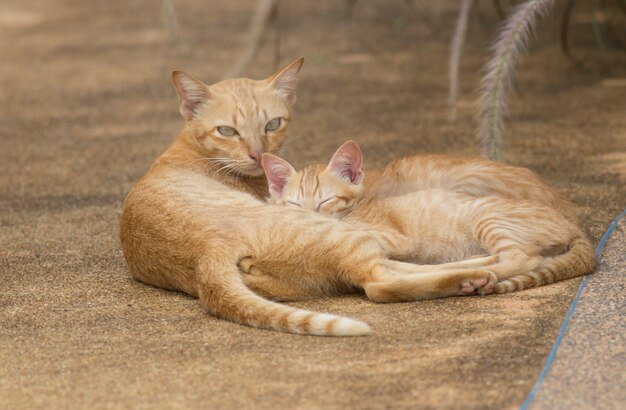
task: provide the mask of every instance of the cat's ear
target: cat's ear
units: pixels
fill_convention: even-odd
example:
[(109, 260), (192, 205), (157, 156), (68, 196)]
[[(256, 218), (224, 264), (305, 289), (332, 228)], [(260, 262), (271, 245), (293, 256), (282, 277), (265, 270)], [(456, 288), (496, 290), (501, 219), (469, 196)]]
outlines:
[(191, 120), (198, 112), (201, 107), (207, 103), (209, 96), (209, 91), (207, 86), (199, 80), (181, 71), (174, 71), (172, 74), (172, 78), (180, 103), (180, 112), (184, 119), (187, 121)]
[(263, 153), (261, 162), (267, 178), (270, 194), (275, 197), (280, 198), (283, 193), (288, 180), (292, 175), (296, 174), (295, 169), (286, 161), (279, 157), (268, 153)]
[(296, 102), (296, 93), (298, 77), (298, 74), (304, 62), (304, 58), (300, 57), (292, 62), (284, 68), (271, 76), (266, 80), (272, 88), (276, 90), (291, 106)]
[(341, 179), (351, 183), (358, 186), (363, 180), (364, 176), (363, 165), (363, 157), (360, 149), (356, 142), (352, 141), (347, 141), (336, 151), (329, 163), (327, 170), (328, 170), (336, 175)]

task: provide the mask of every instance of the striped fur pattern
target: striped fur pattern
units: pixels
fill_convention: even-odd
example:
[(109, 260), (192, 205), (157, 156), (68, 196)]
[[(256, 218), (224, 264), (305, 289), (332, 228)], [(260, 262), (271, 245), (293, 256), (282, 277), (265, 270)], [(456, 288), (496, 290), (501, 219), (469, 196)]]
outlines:
[(145, 283), (162, 288), (179, 290), (198, 298), (207, 311), (218, 317), (254, 327), (301, 334), (339, 336), (358, 336), (370, 333), (368, 325), (361, 321), (294, 308), (278, 302), (363, 291), (374, 301), (407, 301), (461, 294), (470, 288), (478, 290), (492, 288), (495, 278), (488, 270), (477, 269), (446, 276), (421, 274), (417, 265), (389, 260), (384, 249), (373, 235), (350, 224), (318, 213), (267, 205), (264, 200), (268, 187), (261, 164), (262, 153), (278, 153), (286, 134), (296, 96), (297, 75), (304, 61), (299, 58), (277, 73), (263, 80), (238, 79), (228, 80), (209, 86), (182, 72), (173, 72), (173, 80), (180, 102), (180, 111), (186, 123), (176, 140), (154, 163), (127, 195), (120, 220), (120, 237), (125, 258), (133, 277)]
[[(283, 189), (273, 189), (269, 201), (273, 204), (305, 209), (336, 217), (374, 236), (392, 259), (423, 264), (420, 271), (444, 276), (482, 269), (492, 272), (498, 280), (493, 286), (477, 291), (503, 293), (546, 284), (592, 272), (594, 266), (593, 249), (572, 213), (571, 206), (529, 171), (502, 165), (485, 160), (467, 160), (438, 157), (410, 157), (393, 163), (372, 179), (363, 179), (362, 156), (357, 144), (350, 141), (340, 147), (327, 166), (314, 165), (297, 172), (283, 160), (270, 154), (264, 155), (263, 162), (269, 180)], [(292, 171), (281, 174), (282, 183), (273, 175), (279, 164)], [(396, 295), (380, 289), (381, 298), (393, 300)], [(407, 179), (408, 175), (425, 180), (411, 184)], [(447, 169), (436, 167), (439, 162), (446, 163)], [(469, 285), (466, 293), (473, 293), (477, 290)], [(481, 174), (468, 172), (472, 168), (480, 170)], [(491, 167), (495, 172), (486, 173)]]

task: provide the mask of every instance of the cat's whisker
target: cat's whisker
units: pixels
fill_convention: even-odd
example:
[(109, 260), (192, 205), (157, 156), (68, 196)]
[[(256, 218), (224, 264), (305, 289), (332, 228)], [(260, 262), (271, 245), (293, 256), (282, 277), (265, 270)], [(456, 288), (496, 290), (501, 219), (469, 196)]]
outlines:
[(237, 161), (232, 161), (231, 159), (231, 161), (220, 164), (221, 166), (216, 173), (217, 176), (221, 173), (221, 174), (226, 176), (237, 175), (237, 172), (240, 167), (240, 166)]
[(239, 174), (239, 170), (242, 168), (240, 163), (236, 162), (235, 162), (227, 164), (224, 168), (225, 170), (226, 168), (226, 175), (231, 175), (235, 176)]
[(189, 164), (201, 164), (206, 167), (209, 172), (213, 173), (217, 176), (221, 175), (226, 176), (235, 176), (239, 173), (239, 169), (242, 168), (240, 161), (238, 161), (232, 158), (220, 157), (208, 157), (204, 158), (197, 158), (186, 161), (183, 162)]
[(225, 162), (232, 161), (232, 158), (222, 157), (206, 157), (202, 158), (197, 158), (184, 161), (184, 163), (196, 163), (207, 162), (211, 163), (216, 162)]

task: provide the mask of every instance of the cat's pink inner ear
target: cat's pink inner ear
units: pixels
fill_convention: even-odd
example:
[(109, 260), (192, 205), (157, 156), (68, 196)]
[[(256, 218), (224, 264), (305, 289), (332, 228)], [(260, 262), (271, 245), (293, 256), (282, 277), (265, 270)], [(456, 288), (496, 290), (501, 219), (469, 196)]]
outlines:
[(293, 105), (296, 101), (296, 94), (298, 78), (298, 74), (302, 66), (304, 59), (302, 58), (298, 58), (281, 70), (269, 78), (270, 84), (287, 102), (288, 104)]
[(363, 157), (359, 147), (354, 141), (348, 141), (341, 146), (335, 153), (329, 163), (328, 169), (342, 179), (355, 185), (358, 185), (362, 183), (364, 177), (363, 164)]
[(262, 163), (268, 183), (270, 194), (275, 197), (280, 198), (283, 194), (287, 183), (290, 177), (296, 173), (295, 169), (286, 161), (272, 154), (265, 153), (262, 157)]
[(180, 71), (174, 71), (172, 74), (172, 80), (175, 86), (180, 103), (180, 112), (184, 119), (188, 121), (192, 119), (197, 114), (199, 109), (206, 103), (209, 97), (208, 87), (200, 81)]

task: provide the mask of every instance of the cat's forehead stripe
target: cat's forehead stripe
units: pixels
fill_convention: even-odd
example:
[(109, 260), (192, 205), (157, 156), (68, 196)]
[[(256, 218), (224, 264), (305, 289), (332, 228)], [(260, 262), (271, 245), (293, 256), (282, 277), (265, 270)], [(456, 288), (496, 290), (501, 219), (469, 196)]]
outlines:
[[(320, 178), (319, 180), (320, 174), (318, 173), (316, 173), (316, 179), (317, 187), (321, 186), (320, 185)], [(320, 189), (318, 189), (318, 197), (321, 199), (323, 195), (322, 190)]]
[(258, 118), (258, 100), (252, 91), (244, 87), (238, 87), (235, 92), (230, 95), (232, 102), (238, 108), (232, 114), (232, 121), (234, 126), (241, 126), (248, 121), (246, 119)]
[(319, 182), (317, 169), (306, 168), (302, 176), (302, 180), (301, 185), (303, 191), (311, 193), (312, 192), (316, 192), (319, 186)]
[(255, 110), (258, 110), (259, 102), (257, 98), (256, 93), (249, 91), (252, 103)]

